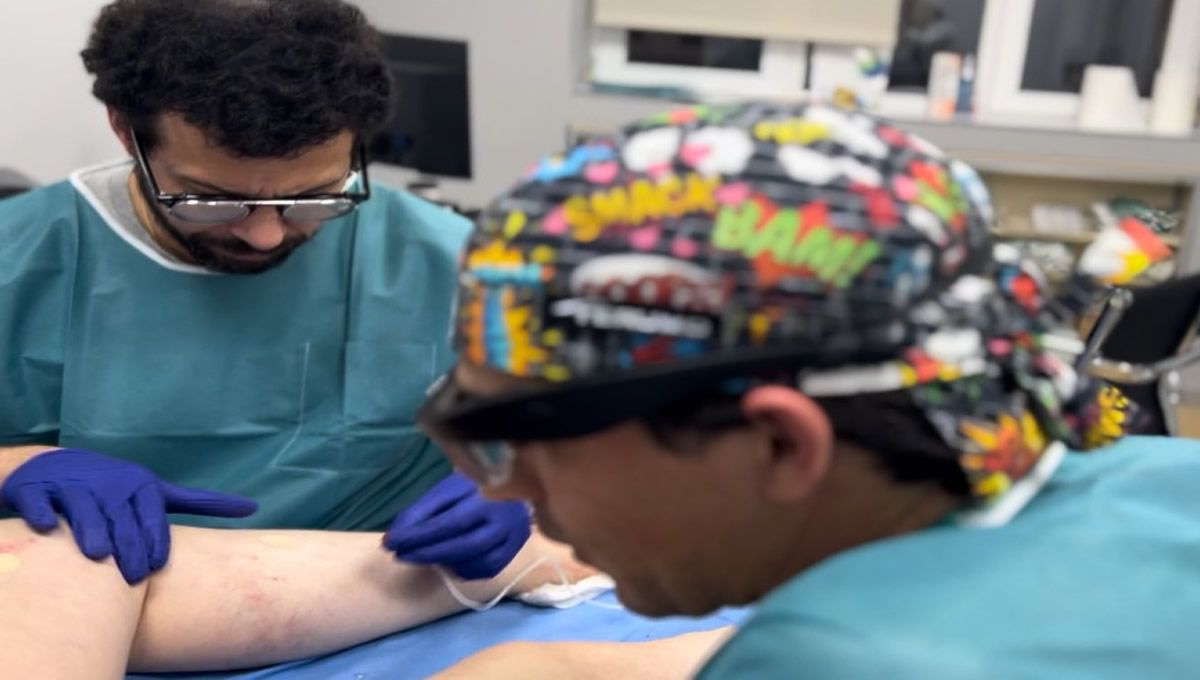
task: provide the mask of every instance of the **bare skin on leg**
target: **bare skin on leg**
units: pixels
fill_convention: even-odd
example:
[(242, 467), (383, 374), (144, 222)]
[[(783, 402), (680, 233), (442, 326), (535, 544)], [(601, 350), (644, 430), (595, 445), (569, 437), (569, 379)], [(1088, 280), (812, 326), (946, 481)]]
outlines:
[(441, 680), (467, 680), (481, 677), (496, 680), (554, 680), (560, 678), (571, 678), (575, 680), (605, 680), (612, 678), (659, 680), (691, 678), (712, 654), (733, 632), (733, 628), (726, 627), (640, 643), (602, 642), (554, 642), (548, 643), (516, 642), (499, 645), (473, 655), (435, 676)]
[[(181, 527), (172, 528), (172, 552), (168, 566), (136, 587), (127, 586), (112, 561), (94, 562), (81, 555), (69, 533), (61, 528), (44, 536), (33, 533), (20, 520), (0, 520), (0, 552), (18, 558), (17, 568), (0, 575), (0, 619), (10, 623), (0, 630), (0, 665), (6, 677), (69, 678), (121, 678), (128, 670), (154, 672), (231, 669), (269, 664), (329, 652), (439, 618), (462, 609), (432, 569), (399, 563), (380, 546), (380, 534), (307, 531), (227, 531)], [(516, 558), (496, 579), (461, 583), (459, 588), (472, 599), (489, 600), (544, 552), (556, 548), (537, 533)], [(557, 580), (557, 573), (544, 565), (521, 581), (518, 592)]]
[(44, 678), (48, 680), (79, 678), (122, 678), (125, 672), (125, 652), (132, 643), (147, 586), (130, 587), (125, 583), (112, 561), (94, 562), (81, 555), (69, 532), (62, 527), (44, 536), (32, 533), (18, 520), (0, 521), (0, 551), (8, 558), (0, 557), (10, 568), (0, 574), (0, 619), (6, 623), (0, 634), (0, 655), (5, 677)]

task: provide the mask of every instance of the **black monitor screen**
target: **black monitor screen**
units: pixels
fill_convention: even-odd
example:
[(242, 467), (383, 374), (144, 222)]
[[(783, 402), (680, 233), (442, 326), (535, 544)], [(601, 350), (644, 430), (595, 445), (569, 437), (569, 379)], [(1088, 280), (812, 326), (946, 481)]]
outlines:
[(471, 178), (471, 164), (467, 62), (467, 44), (463, 42), (383, 34), (383, 45), (395, 89), (392, 112), (388, 122), (368, 143), (370, 156), (373, 161), (411, 168), (425, 174), (466, 178)]

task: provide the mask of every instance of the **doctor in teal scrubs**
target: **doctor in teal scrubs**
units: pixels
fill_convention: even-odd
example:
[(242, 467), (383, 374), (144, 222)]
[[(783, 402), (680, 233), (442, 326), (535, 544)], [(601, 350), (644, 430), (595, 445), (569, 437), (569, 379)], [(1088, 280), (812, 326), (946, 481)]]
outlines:
[[(0, 501), (38, 528), (49, 529), (64, 515), (85, 553), (98, 559), (112, 554), (131, 583), (164, 564), (168, 555), (166, 513), (190, 513), (195, 524), (224, 525), (238, 515), (236, 526), (376, 530), (391, 527), (387, 544), (401, 559), (445, 565), (468, 579), (501, 569), (529, 535), (529, 515), (520, 503), (485, 503), (413, 424), (414, 411), (429, 386), (454, 360), (446, 341), (458, 251), (468, 231), (468, 222), (448, 210), (369, 181), (362, 137), (386, 118), (393, 93), (375, 34), (358, 10), (337, 0), (278, 0), (262, 3), (119, 0), (102, 9), (82, 58), (128, 158), (75, 172), (66, 180), (0, 203)], [(53, 144), (52, 117), (38, 134)]]

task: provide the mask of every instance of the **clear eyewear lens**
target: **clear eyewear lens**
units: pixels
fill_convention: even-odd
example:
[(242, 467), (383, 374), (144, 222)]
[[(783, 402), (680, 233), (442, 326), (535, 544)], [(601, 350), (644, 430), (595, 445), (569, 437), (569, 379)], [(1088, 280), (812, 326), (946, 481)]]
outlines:
[(473, 442), (464, 444), (467, 452), (482, 473), (482, 482), (488, 485), (498, 485), (507, 482), (510, 477), (515, 456), (515, 450), (509, 442), (499, 441), (492, 442)]
[(241, 220), (250, 214), (250, 208), (244, 205), (233, 203), (226, 203), (191, 201), (184, 201), (173, 206), (168, 210), (172, 215), (184, 221), (199, 224), (211, 225), (233, 223)]
[[(197, 224), (213, 225), (233, 223), (246, 218), (256, 206), (251, 204), (216, 202), (184, 201), (170, 208), (170, 213), (181, 220)], [(354, 210), (356, 206), (351, 199), (330, 199), (318, 201), (299, 203), (283, 207), (281, 213), (284, 219), (294, 222), (319, 222), (342, 216)]]
[(354, 202), (348, 199), (329, 199), (313, 202), (299, 203), (285, 207), (282, 212), (283, 218), (294, 222), (315, 222), (329, 220), (349, 213), (354, 210), (355, 206)]

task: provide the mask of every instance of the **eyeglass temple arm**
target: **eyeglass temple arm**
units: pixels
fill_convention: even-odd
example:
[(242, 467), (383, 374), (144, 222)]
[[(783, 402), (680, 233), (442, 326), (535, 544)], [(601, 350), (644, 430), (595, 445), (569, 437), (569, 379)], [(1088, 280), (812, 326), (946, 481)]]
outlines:
[(365, 142), (360, 139), (356, 143), (356, 150), (359, 156), (360, 173), (362, 181), (362, 192), (365, 199), (369, 199), (371, 195), (371, 189), (368, 171), (369, 159), (367, 153), (367, 148)]

